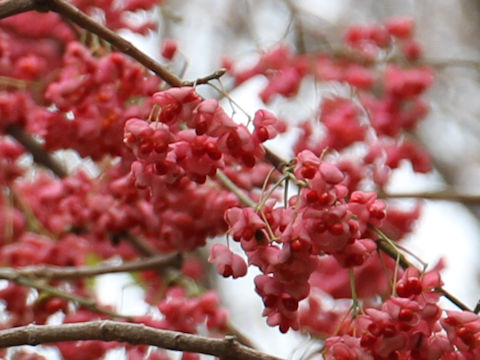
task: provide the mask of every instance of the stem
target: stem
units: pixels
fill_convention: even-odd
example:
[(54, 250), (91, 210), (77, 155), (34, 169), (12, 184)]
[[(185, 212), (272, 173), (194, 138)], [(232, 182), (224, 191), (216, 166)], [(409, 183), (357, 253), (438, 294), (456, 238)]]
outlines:
[[(391, 285), (392, 289), (392, 296), (397, 296), (396, 285), (398, 279), (398, 275), (399, 263), (400, 256), (397, 255), (397, 260), (396, 258), (395, 265), (394, 274)], [(400, 254), (399, 252), (398, 254)]]
[(221, 359), (242, 360), (282, 360), (276, 357), (259, 352), (242, 345), (233, 337), (226, 337), (222, 339), (211, 338), (167, 330), (162, 330), (139, 324), (135, 324), (107, 320), (103, 321), (94, 321), (83, 323), (73, 323), (58, 325), (29, 325), (0, 331), (0, 348), (24, 345), (35, 345), (55, 342), (87, 340), (118, 341), (136, 345), (140, 344), (149, 345), (171, 350), (190, 352), (212, 355)]
[(357, 293), (356, 291), (355, 276), (353, 269), (354, 268), (350, 268), (348, 269), (349, 273), (349, 278), (351, 291), (353, 303), (352, 306), (352, 316), (355, 320), (358, 314), (358, 309), (359, 305)]
[(246, 117), (248, 119), (247, 124), (247, 128), (251, 121), (252, 121), (251, 117), (248, 112), (239, 105), (228, 93), (215, 85), (211, 83), (210, 82), (209, 86), (216, 90), (219, 93), (224, 97), (227, 98), (230, 103), (232, 108), (232, 112), (235, 114), (236, 113), (235, 108), (235, 107), (239, 109)]
[[(266, 188), (266, 184), (272, 172), (273, 171), (270, 171), (265, 182), (264, 183), (264, 187), (262, 190), (262, 195), (258, 205), (257, 204), (257, 209), (261, 211), (266, 202), (272, 195), (275, 190), (281, 185), (283, 181), (285, 181), (288, 177), (284, 175), (275, 183), (274, 183), (269, 191), (265, 194)], [(275, 171), (275, 168), (271, 170)]]
[(422, 272), (424, 272), (428, 265), (421, 259), (416, 255), (409, 250), (398, 244), (397, 244), (386, 236), (381, 230), (372, 226), (373, 230), (379, 235), (379, 237), (393, 249), (396, 257), (395, 261), (399, 263), (400, 259), (401, 260), (403, 264), (408, 264), (407, 267), (414, 267), (414, 265), (413, 264), (408, 262), (405, 258), (401, 259), (399, 257), (401, 255), (400, 250), (404, 251), (406, 253), (411, 256), (415, 259), (421, 264), (423, 268)]
[(217, 178), (226, 188), (234, 193), (241, 202), (247, 206), (251, 207), (255, 209), (258, 205), (251, 199), (236, 185), (220, 170), (217, 170), (216, 176)]

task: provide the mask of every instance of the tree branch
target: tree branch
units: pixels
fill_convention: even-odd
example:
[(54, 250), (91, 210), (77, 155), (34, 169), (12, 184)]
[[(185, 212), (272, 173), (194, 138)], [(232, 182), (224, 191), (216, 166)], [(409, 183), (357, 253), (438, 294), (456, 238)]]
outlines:
[(37, 9), (38, 5), (38, 0), (7, 0), (0, 2), (0, 19), (1, 19), (21, 13)]
[(283, 159), (272, 151), (264, 146), (264, 148), (266, 152), (265, 157), (267, 161), (268, 161), (283, 175), (284, 171), (289, 164), (286, 160)]
[(162, 269), (166, 267), (177, 266), (181, 261), (181, 255), (174, 254), (170, 256), (158, 256), (125, 263), (118, 265), (101, 265), (90, 267), (86, 266), (80, 267), (39, 266), (31, 266), (20, 268), (0, 268), (0, 277), (10, 274), (13, 278), (15, 274), (30, 278), (41, 278), (50, 280), (53, 279), (63, 280), (88, 277), (106, 274), (139, 271), (150, 269)]
[(51, 170), (54, 174), (60, 178), (64, 178), (68, 175), (65, 169), (38, 143), (35, 139), (25, 132), (24, 133), (23, 129), (17, 126), (9, 126), (6, 130), (7, 134), (8, 134), (17, 140), (27, 151), (31, 153), (35, 162)]
[(212, 355), (221, 359), (236, 360), (282, 360), (279, 358), (262, 353), (242, 345), (232, 337), (226, 337), (222, 339), (217, 339), (171, 331), (157, 329), (140, 324), (126, 323), (107, 320), (82, 323), (55, 325), (29, 325), (0, 331), (0, 348), (23, 345), (35, 345), (56, 342), (86, 340), (117, 341), (133, 344), (141, 344), (155, 346), (171, 350), (190, 352)]
[(415, 198), (431, 200), (439, 200), (460, 202), (466, 204), (476, 204), (480, 203), (480, 195), (473, 195), (457, 193), (452, 191), (439, 191), (437, 192), (430, 192), (408, 193), (383, 193), (379, 194), (379, 197), (387, 199), (390, 198)]
[(183, 82), (183, 86), (193, 86), (202, 84), (206, 84), (213, 80), (219, 79), (221, 77), (228, 71), (224, 68), (220, 68), (222, 69), (217, 70), (211, 74), (207, 75), (203, 77), (199, 78), (192, 82), (190, 81), (185, 81)]
[(446, 290), (442, 287), (438, 288), (434, 290), (443, 296), (456, 306), (462, 310), (472, 312), (479, 313), (476, 311), (471, 309), (462, 302), (452, 294)]

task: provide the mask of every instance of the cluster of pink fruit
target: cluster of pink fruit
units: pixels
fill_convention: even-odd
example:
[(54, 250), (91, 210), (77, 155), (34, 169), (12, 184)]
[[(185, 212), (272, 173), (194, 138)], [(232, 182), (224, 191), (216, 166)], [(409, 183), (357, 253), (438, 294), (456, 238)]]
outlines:
[[(184, 253), (184, 264), (173, 278), (156, 271), (141, 271), (137, 281), (145, 287), (146, 299), (161, 314), (135, 317), (133, 321), (162, 329), (196, 333), (203, 326), (212, 336), (227, 333), (227, 315), (213, 290), (193, 295), (185, 284), (204, 281), (204, 270), (193, 252), (215, 236), (226, 234), (241, 245), (242, 254), (235, 254), (225, 243), (211, 246), (209, 260), (223, 277), (243, 277), (251, 265), (262, 271), (255, 279), (256, 290), (263, 300), (268, 324), (285, 332), (291, 329), (308, 332), (326, 342), (321, 355), (328, 359), (387, 360), (414, 359), (468, 360), (480, 358), (480, 322), (476, 314), (465, 311), (442, 312), (438, 304), (441, 282), (437, 269), (422, 273), (412, 267), (400, 268), (396, 243), (412, 230), (412, 224), (419, 216), (419, 205), (410, 210), (389, 206), (377, 198), (376, 190), (383, 190), (394, 170), (407, 161), (417, 173), (432, 170), (428, 155), (408, 134), (429, 110), (422, 96), (434, 81), (431, 69), (418, 65), (422, 49), (413, 37), (415, 23), (409, 18), (390, 19), (381, 25), (350, 27), (344, 37), (344, 50), (332, 53), (296, 53), (284, 44), (265, 52), (252, 67), (241, 69), (230, 61), (227, 65), (236, 87), (256, 76), (265, 76), (268, 84), (257, 93), (266, 106), (279, 98), (294, 99), (305, 81), (341, 83), (353, 96), (329, 95), (318, 106), (318, 115), (299, 124), (300, 134), (292, 149), (293, 161), (281, 162), (263, 146), (292, 125), (266, 110), (257, 110), (250, 125), (237, 124), (215, 99), (203, 99), (192, 86), (166, 89), (166, 83), (123, 54), (79, 41), (76, 27), (54, 14), (23, 13), (0, 21), (0, 173), (0, 265), (16, 269), (29, 265), (83, 266), (93, 257), (98, 261), (118, 257), (125, 261), (140, 258), (138, 240), (152, 253)], [(61, 313), (64, 322), (83, 322), (106, 317), (99, 300), (94, 307), (72, 302), (72, 296), (95, 298), (94, 290), (84, 278), (69, 280), (44, 279), (49, 287), (60, 289), (54, 294), (37, 285), (39, 294), (12, 278), (0, 293), (7, 312), (0, 326), (10, 328), (31, 323), (45, 324), (52, 315)], [(46, 152), (69, 148), (94, 161), (102, 175), (93, 178), (80, 170), (65, 176), (40, 171), (32, 179), (19, 160), (26, 150), (11, 139), (20, 135), (41, 137)], [(103, 11), (106, 26), (143, 32), (152, 26), (151, 22), (133, 28), (126, 19), (127, 12), (152, 8), (158, 1), (93, 2), (76, 0), (71, 2), (84, 11)], [(93, 341), (55, 344), (66, 359), (101, 358), (107, 350), (126, 345)], [(166, 352), (130, 345), (126, 346), (128, 359), (169, 359)], [(161, 51), (165, 60), (174, 61), (178, 44), (168, 40)], [(352, 299), (351, 308), (328, 307), (332, 299)], [(280, 190), (293, 182), (299, 191), (292, 197)], [(199, 355), (185, 352), (182, 359), (197, 359)], [(384, 254), (381, 245), (387, 243), (390, 253)]]

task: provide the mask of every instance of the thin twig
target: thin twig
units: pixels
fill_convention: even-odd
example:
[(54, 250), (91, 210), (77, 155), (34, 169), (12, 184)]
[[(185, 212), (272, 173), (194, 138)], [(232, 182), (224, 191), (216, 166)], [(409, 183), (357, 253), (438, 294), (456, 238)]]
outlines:
[(466, 194), (457, 193), (452, 191), (440, 191), (436, 192), (429, 192), (407, 193), (383, 193), (379, 194), (379, 197), (387, 199), (390, 198), (399, 198), (397, 199), (406, 198), (414, 198), (430, 200), (439, 200), (460, 202), (466, 204), (476, 204), (480, 203), (480, 195)]
[(0, 268), (0, 274), (19, 274), (22, 276), (30, 278), (39, 278), (51, 280), (54, 279), (71, 279), (88, 277), (114, 273), (140, 271), (150, 269), (160, 269), (173, 266), (177, 266), (181, 261), (181, 255), (174, 254), (169, 256), (158, 256), (125, 263), (117, 265), (105, 264), (89, 267), (88, 266), (74, 267), (46, 266), (48, 265), (36, 266), (29, 266), (15, 269), (9, 268)]
[(301, 54), (306, 53), (306, 48), (304, 34), (302, 21), (301, 21), (299, 12), (296, 5), (294, 4), (292, 0), (284, 0), (284, 1), (290, 12), (291, 18), (291, 22), (293, 25), (295, 44), (297, 52)]
[(228, 70), (224, 68), (220, 68), (222, 69), (217, 70), (211, 74), (208, 75), (203, 77), (199, 78), (192, 82), (185, 81), (183, 82), (184, 86), (193, 86), (203, 84), (207, 84), (212, 80), (217, 80), (221, 78), (227, 71)]
[(452, 303), (462, 310), (472, 312), (472, 310), (466, 305), (442, 287), (438, 288), (436, 288), (435, 291), (439, 293), (449, 300)]
[(166, 330), (162, 330), (139, 324), (135, 324), (107, 320), (103, 321), (92, 321), (84, 323), (74, 323), (58, 325), (29, 325), (0, 331), (0, 348), (24, 345), (35, 345), (56, 342), (86, 340), (117, 341), (138, 345), (138, 344), (149, 345), (171, 350), (198, 353), (212, 355), (225, 360), (281, 360), (280, 358), (256, 351), (240, 344), (234, 337), (212, 338)]
[(11, 268), (9, 269), (0, 269), (0, 279), (12, 281), (14, 283), (39, 290), (51, 295), (75, 302), (86, 308), (96, 312), (104, 314), (113, 318), (124, 319), (130, 319), (129, 316), (122, 315), (108, 309), (99, 306), (93, 301), (87, 298), (83, 297), (60, 290), (59, 288), (47, 285), (42, 282), (33, 280), (21, 275)]

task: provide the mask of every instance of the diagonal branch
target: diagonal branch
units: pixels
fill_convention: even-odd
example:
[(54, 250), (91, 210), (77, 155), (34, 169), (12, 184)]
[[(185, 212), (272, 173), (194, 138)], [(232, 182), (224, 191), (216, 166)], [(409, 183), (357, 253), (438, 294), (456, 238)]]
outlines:
[(21, 128), (17, 126), (9, 126), (6, 130), (6, 132), (21, 144), (27, 151), (31, 153), (35, 162), (51, 170), (54, 174), (60, 178), (64, 178), (68, 175), (66, 171), (61, 164), (60, 164), (43, 148), (41, 144), (36, 141), (32, 136), (27, 133)]
[(68, 2), (63, 0), (45, 0), (49, 9), (68, 19), (79, 26), (95, 34), (112, 45), (120, 51), (130, 56), (152, 71), (171, 86), (176, 87), (185, 86), (184, 82), (174, 74), (134, 46), (131, 42), (127, 41), (111, 30), (97, 22), (74, 6)]
[(207, 83), (212, 80), (220, 78), (226, 72), (223, 68), (211, 74), (197, 79), (193, 81), (184, 81), (169, 70), (141, 51), (130, 42), (124, 39), (116, 33), (105, 26), (97, 22), (67, 1), (63, 0), (6, 0), (0, 2), (0, 19), (17, 14), (33, 10), (42, 11), (48, 11), (50, 10), (71, 21), (77, 25), (95, 34), (109, 43), (118, 50), (133, 58), (152, 71), (172, 87), (190, 86), (194, 86)]
[(130, 42), (124, 39), (114, 32), (96, 21), (65, 0), (44, 0), (49, 9), (68, 19), (79, 26), (95, 34), (104, 40), (108, 42), (118, 50), (133, 58), (152, 71), (171, 86), (173, 87), (190, 86), (194, 86), (207, 83), (212, 80), (220, 78), (226, 71), (222, 69), (211, 74), (193, 81), (184, 81), (169, 70), (141, 51)]
[(213, 355), (221, 359), (236, 360), (282, 360), (276, 357), (262, 353), (242, 345), (233, 337), (226, 337), (222, 339), (217, 339), (171, 331), (157, 329), (140, 324), (125, 323), (107, 320), (82, 323), (55, 325), (29, 325), (0, 331), (0, 348), (23, 345), (35, 345), (55, 342), (85, 340), (118, 341), (133, 344), (140, 344), (156, 346), (165, 349)]

